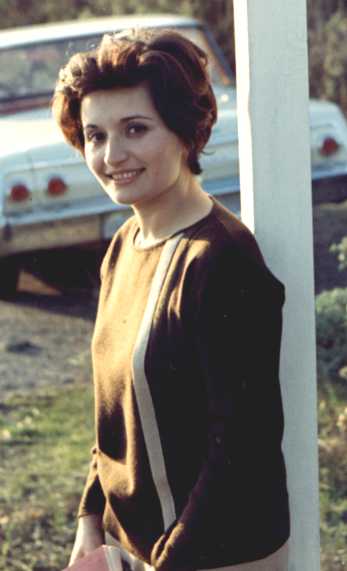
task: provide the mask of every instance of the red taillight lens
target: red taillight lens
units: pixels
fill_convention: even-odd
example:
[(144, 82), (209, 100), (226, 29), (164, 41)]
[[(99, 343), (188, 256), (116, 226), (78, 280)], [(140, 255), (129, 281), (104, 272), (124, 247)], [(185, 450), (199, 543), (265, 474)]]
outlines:
[(328, 137), (326, 138), (325, 138), (320, 149), (320, 154), (327, 157), (332, 155), (336, 153), (339, 149), (339, 145), (337, 141), (332, 137)]
[(9, 196), (12, 201), (15, 202), (21, 202), (25, 201), (29, 198), (31, 193), (30, 192), (26, 185), (22, 184), (17, 184), (11, 187)]
[(49, 180), (49, 182), (47, 188), (47, 192), (52, 196), (59, 196), (63, 194), (67, 191), (68, 188), (65, 182), (59, 177), (54, 177)]

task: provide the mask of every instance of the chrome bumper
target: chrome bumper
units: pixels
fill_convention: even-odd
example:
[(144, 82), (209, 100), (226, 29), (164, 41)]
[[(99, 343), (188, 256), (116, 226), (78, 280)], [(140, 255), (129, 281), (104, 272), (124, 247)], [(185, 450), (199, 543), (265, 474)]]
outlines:
[(5, 256), (42, 250), (81, 245), (96, 242), (105, 239), (110, 239), (113, 234), (107, 235), (105, 230), (110, 228), (110, 218), (112, 222), (112, 227), (115, 231), (126, 219), (131, 213), (129, 209), (114, 210), (114, 206), (111, 202), (106, 211), (83, 213), (70, 212), (70, 216), (53, 213), (49, 213), (44, 220), (42, 215), (35, 218), (33, 215), (9, 217), (0, 221), (0, 256)]

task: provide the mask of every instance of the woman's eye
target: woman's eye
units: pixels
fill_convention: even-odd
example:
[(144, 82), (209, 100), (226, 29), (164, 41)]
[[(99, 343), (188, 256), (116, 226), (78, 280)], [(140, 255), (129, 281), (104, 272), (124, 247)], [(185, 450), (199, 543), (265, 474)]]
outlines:
[(96, 144), (102, 142), (104, 139), (104, 134), (100, 132), (95, 132), (97, 131), (93, 132), (87, 133), (87, 141)]
[(145, 133), (148, 129), (146, 125), (139, 123), (132, 123), (127, 126), (127, 134), (131, 136), (134, 136), (139, 135)]

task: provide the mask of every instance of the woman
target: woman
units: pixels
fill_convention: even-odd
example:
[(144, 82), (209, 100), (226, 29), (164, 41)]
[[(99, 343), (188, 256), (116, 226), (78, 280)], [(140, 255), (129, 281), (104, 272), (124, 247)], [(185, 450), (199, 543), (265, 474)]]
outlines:
[(202, 190), (197, 176), (200, 172), (199, 155), (207, 142), (216, 117), (216, 104), (207, 73), (207, 60), (203, 51), (174, 31), (143, 32), (106, 36), (95, 52), (75, 55), (60, 74), (53, 103), (54, 114), (67, 140), (84, 155), (87, 165), (114, 203), (130, 205), (135, 213), (114, 236), (102, 264), (99, 306), (92, 346), (96, 412), (96, 440), (90, 470), (79, 509), (78, 529), (70, 563), (107, 541), (119, 545), (125, 558), (141, 569), (151, 566), (161, 571), (209, 569), (285, 571), (287, 567), (287, 545), (289, 520), (285, 470), (282, 452), (283, 417), (278, 372), (284, 287), (268, 270), (253, 236), (238, 219)]

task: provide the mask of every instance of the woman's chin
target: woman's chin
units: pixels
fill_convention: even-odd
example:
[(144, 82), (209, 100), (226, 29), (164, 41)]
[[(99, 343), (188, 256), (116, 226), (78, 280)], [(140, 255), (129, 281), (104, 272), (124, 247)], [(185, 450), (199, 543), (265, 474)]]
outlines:
[(107, 189), (106, 192), (109, 197), (111, 201), (118, 205), (131, 206), (133, 202), (133, 198), (131, 194), (132, 193), (127, 192), (122, 189)]

